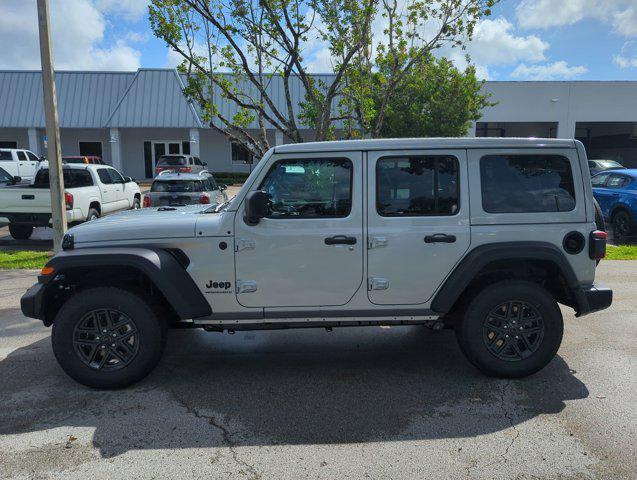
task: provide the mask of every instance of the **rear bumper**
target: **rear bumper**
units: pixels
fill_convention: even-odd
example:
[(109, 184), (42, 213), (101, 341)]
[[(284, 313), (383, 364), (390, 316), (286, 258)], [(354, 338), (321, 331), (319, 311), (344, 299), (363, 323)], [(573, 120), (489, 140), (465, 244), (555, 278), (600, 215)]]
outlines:
[(593, 285), (585, 288), (581, 288), (579, 297), (579, 308), (576, 316), (581, 316), (608, 308), (612, 304), (613, 294), (611, 289), (597, 285)]
[[(13, 212), (0, 212), (0, 218), (6, 218), (11, 223), (26, 224), (36, 226), (51, 226), (51, 213), (35, 213)], [(81, 209), (75, 209), (73, 210), (66, 210), (66, 216), (68, 224), (82, 219)]]

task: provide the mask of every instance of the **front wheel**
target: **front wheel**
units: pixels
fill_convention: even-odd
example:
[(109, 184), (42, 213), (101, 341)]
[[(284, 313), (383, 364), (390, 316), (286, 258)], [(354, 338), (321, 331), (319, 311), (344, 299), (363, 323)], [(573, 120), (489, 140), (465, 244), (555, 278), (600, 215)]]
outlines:
[(632, 228), (632, 220), (630, 214), (623, 210), (621, 210), (615, 214), (612, 219), (613, 237), (614, 242), (618, 242), (624, 239), (631, 234)]
[(107, 287), (99, 287), (81, 291), (69, 299), (59, 311), (53, 324), (52, 335), (52, 344), (54, 353), (60, 365), (69, 376), (80, 383), (93, 388), (109, 389), (126, 387), (144, 378), (158, 364), (165, 342), (166, 330), (165, 321), (155, 313), (148, 303), (138, 296), (122, 289)]
[(141, 203), (139, 198), (137, 197), (135, 197), (133, 203), (132, 209), (134, 210), (142, 208), (141, 207)]
[(456, 331), (458, 342), (467, 359), (482, 372), (490, 376), (509, 378), (517, 378), (530, 375), (542, 369), (555, 357), (561, 343), (563, 332), (563, 319), (558, 305), (549, 293), (535, 283), (524, 281), (504, 281), (490, 285), (478, 293), (467, 305), (461, 322)]

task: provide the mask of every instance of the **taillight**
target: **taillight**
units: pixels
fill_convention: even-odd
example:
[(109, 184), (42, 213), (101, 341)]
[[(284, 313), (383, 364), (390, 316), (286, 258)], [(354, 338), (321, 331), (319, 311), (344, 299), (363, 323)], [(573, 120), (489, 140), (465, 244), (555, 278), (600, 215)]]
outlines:
[(66, 210), (72, 210), (73, 208), (74, 199), (72, 194), (68, 192), (64, 192), (64, 196), (66, 208)]
[(589, 240), (589, 258), (597, 260), (604, 258), (606, 254), (607, 233), (603, 231), (596, 230), (591, 232)]
[(151, 207), (151, 200), (150, 196), (146, 195), (143, 198), (143, 206), (144, 208)]
[(199, 202), (201, 204), (210, 204), (210, 196), (206, 194), (202, 194), (200, 197)]

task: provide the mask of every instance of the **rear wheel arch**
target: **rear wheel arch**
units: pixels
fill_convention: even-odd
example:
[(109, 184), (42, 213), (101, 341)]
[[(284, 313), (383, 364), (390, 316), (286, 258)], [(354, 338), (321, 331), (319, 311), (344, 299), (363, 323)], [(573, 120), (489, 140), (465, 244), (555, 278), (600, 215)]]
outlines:
[(101, 216), (102, 211), (101, 208), (101, 204), (97, 201), (91, 201), (91, 203), (89, 205), (89, 209), (93, 209), (96, 210)]
[(507, 242), (480, 246), (473, 250), (460, 262), (441, 287), (432, 301), (431, 309), (436, 312), (448, 315), (451, 319), (455, 318), (467, 303), (483, 289), (502, 280), (518, 280), (531, 281), (546, 290), (558, 301), (579, 311), (581, 299), (576, 294), (579, 288), (578, 280), (563, 253), (554, 245), (544, 242)]

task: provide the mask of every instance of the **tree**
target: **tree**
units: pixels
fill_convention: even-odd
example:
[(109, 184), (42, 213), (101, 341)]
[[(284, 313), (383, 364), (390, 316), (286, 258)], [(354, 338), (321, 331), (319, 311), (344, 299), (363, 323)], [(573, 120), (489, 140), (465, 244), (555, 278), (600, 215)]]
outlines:
[[(480, 112), (484, 107), (494, 105), (489, 100), (490, 95), (480, 93), (484, 82), (477, 79), (474, 66), (469, 66), (463, 71), (458, 70), (449, 60), (429, 57), (414, 65), (405, 77), (386, 106), (386, 111), (380, 134), (384, 137), (452, 137), (465, 136), (472, 121), (477, 121), (481, 116)], [(376, 106), (381, 105), (382, 99), (376, 98)]]
[[(380, 134), (386, 110), (395, 90), (416, 62), (443, 46), (460, 47), (471, 37), (475, 23), (484, 15), (488, 15), (495, 0), (333, 0), (153, 0), (148, 10), (153, 33), (184, 59), (178, 70), (187, 75), (186, 94), (198, 105), (210, 127), (224, 134), (232, 141), (242, 144), (259, 158), (270, 146), (266, 128), (273, 128), (293, 142), (302, 142), (301, 127), (313, 128), (316, 141), (333, 138), (337, 122), (343, 122), (347, 136), (367, 135), (376, 137)], [(332, 76), (315, 76), (310, 73), (304, 53), (312, 46), (326, 46), (332, 59)], [(304, 92), (300, 110), (295, 105), (292, 88), (299, 81)], [(273, 86), (274, 81), (282, 84), (283, 102), (277, 101)], [(231, 110), (218, 109), (221, 101), (231, 103)], [(382, 74), (383, 82), (370, 83), (377, 73)], [(378, 25), (388, 23), (379, 30)]]

